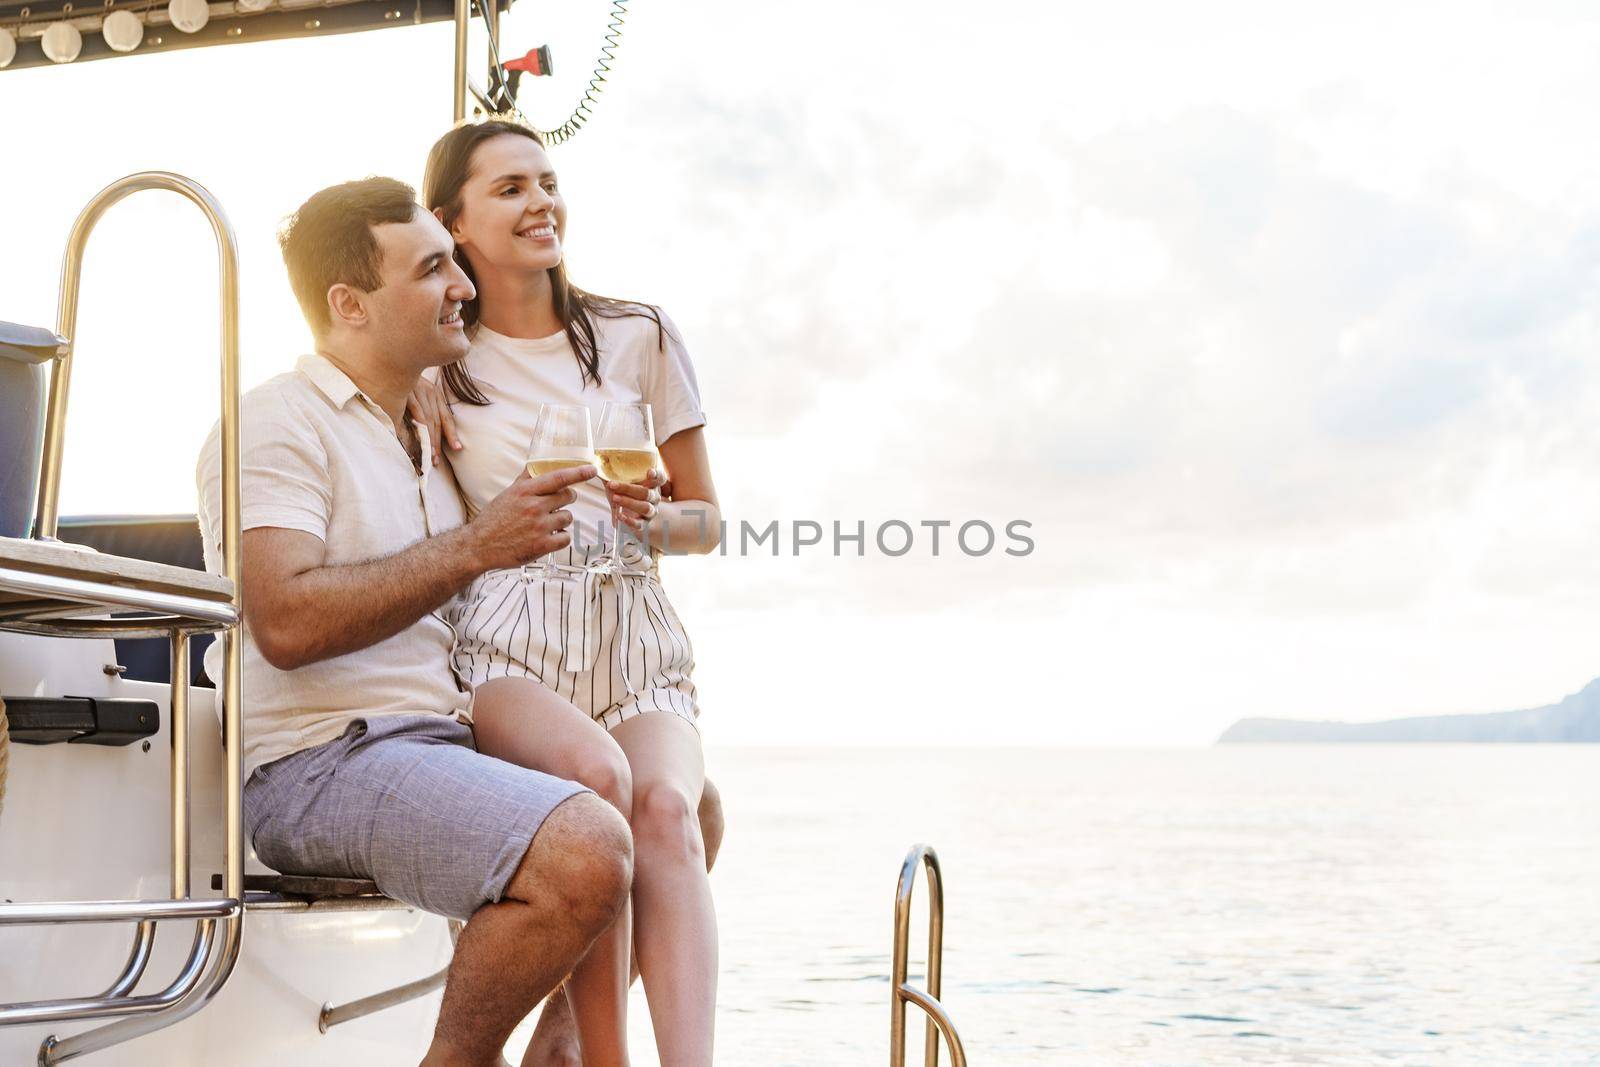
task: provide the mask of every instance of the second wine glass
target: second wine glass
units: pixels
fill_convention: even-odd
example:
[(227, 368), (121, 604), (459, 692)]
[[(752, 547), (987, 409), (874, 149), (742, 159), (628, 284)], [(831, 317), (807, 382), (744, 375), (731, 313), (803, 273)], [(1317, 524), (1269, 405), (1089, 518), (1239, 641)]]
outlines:
[[(527, 469), (531, 476), (538, 477), (560, 469), (594, 463), (595, 459), (589, 409), (584, 405), (541, 404), (528, 450)], [(548, 564), (543, 559), (522, 569), (524, 578), (548, 579), (553, 573)]]
[[(644, 479), (656, 463), (655, 440), (651, 405), (647, 403), (609, 401), (604, 404), (596, 432), (596, 453), (602, 478), (631, 485)], [(613, 533), (610, 556), (600, 560), (594, 569), (609, 572), (622, 569), (621, 524), (614, 509), (613, 514)]]

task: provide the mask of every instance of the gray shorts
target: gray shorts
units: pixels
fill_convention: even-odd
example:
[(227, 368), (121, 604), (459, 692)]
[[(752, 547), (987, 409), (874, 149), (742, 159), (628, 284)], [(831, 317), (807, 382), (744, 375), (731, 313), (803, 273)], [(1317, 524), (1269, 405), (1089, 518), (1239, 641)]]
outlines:
[(378, 716), (353, 722), (339, 739), (276, 760), (257, 769), (245, 786), (243, 800), (244, 832), (260, 861), (281, 873), (371, 879), (385, 895), (433, 913), (466, 920), (482, 905), (499, 900), (541, 824), (560, 803), (586, 790), (583, 786), (480, 754), (474, 749), (471, 728), (442, 714)]

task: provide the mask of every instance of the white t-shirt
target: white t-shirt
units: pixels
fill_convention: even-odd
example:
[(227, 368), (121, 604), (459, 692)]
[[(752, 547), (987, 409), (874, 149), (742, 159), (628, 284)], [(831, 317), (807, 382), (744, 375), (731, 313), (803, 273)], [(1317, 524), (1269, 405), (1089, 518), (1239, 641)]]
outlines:
[[(663, 312), (659, 334), (656, 322), (647, 314), (614, 318), (592, 317), (599, 351), (600, 387), (584, 381), (581, 368), (564, 331), (539, 339), (515, 339), (479, 326), (463, 364), (491, 404), (480, 406), (455, 401), (452, 408), (463, 450), (448, 453), (470, 515), (474, 515), (525, 470), (531, 436), (541, 403), (581, 404), (590, 408), (592, 425), (596, 430), (605, 401), (646, 402), (651, 405), (657, 445), (686, 429), (706, 424), (694, 370), (675, 325)], [(582, 535), (574, 539), (595, 542), (602, 523), (609, 529), (610, 513), (603, 484), (597, 479), (575, 486), (577, 499), (571, 508)]]
[[(348, 376), (321, 355), (302, 356), (293, 372), (275, 377), (241, 397), (241, 528), (276, 527), (308, 532), (326, 543), (326, 565), (350, 565), (390, 555), (463, 523), (462, 505), (449, 470), (426, 462), (419, 476), (384, 411), (362, 394)], [(449, 667), (454, 633), (437, 611), (375, 645), (286, 672), (264, 659), (248, 626), (243, 627), (244, 757), (246, 778), (258, 765), (337, 738), (354, 718), (433, 712), (468, 720), (471, 700)], [(197, 472), (200, 520), (208, 571), (221, 573), (219, 429), (214, 427), (199, 457)], [(221, 680), (221, 642), (214, 642), (206, 653), (206, 672)], [(424, 457), (430, 453), (426, 427), (418, 426)]]

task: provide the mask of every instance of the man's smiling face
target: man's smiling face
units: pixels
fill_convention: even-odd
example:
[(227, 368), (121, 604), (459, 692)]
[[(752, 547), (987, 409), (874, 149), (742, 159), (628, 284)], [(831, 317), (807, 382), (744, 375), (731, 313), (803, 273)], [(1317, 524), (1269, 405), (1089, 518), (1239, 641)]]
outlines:
[(370, 327), (389, 358), (405, 360), (419, 369), (451, 363), (465, 356), (469, 346), (461, 316), (461, 305), (475, 296), (474, 286), (452, 257), (453, 243), (445, 228), (429, 213), (419, 208), (409, 222), (378, 225), (372, 230), (380, 252), (382, 286), (366, 295)]

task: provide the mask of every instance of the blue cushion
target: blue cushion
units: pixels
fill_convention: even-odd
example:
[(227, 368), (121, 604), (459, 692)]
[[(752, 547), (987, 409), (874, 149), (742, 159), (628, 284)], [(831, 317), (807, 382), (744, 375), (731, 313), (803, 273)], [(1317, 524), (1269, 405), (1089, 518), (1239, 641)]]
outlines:
[(44, 402), (44, 368), (39, 365), (0, 357), (0, 458), (0, 537), (26, 537), (29, 533), (35, 504), (42, 449)]

